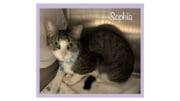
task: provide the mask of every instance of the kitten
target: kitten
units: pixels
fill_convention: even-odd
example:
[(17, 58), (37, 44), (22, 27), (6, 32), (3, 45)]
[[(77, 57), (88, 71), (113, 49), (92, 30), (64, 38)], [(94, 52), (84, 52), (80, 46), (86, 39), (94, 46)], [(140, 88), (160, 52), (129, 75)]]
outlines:
[[(48, 21), (46, 25), (47, 33), (47, 43), (49, 47), (53, 52), (53, 53), (60, 62), (63, 67), (65, 73), (69, 74), (73, 74), (73, 77), (69, 80), (72, 82), (68, 84), (73, 84), (73, 83), (78, 81), (85, 75), (89, 73), (95, 73), (92, 75), (97, 75), (96, 69), (99, 73), (106, 74), (107, 78), (112, 81), (115, 82), (119, 82), (126, 81), (129, 77), (131, 74), (133, 70), (134, 60), (134, 56), (132, 51), (129, 45), (128, 44), (120, 34), (123, 34), (116, 30), (112, 30), (111, 28), (116, 29), (112, 26), (108, 25), (102, 25), (97, 27), (91, 28), (85, 28), (81, 25), (76, 26), (71, 29), (64, 30), (60, 30), (60, 31), (54, 26), (52, 22)], [(100, 66), (96, 66), (99, 65), (100, 63)]]

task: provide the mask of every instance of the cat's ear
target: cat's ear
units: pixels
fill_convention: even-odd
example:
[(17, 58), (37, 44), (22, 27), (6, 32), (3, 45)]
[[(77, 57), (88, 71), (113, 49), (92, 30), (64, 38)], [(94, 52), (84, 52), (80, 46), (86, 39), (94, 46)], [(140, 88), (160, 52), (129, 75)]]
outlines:
[(81, 35), (81, 33), (83, 29), (83, 25), (77, 25), (76, 27), (75, 25), (72, 29), (72, 33), (74, 38), (79, 39)]
[(54, 36), (56, 33), (56, 28), (52, 21), (48, 20), (49, 21), (46, 21), (45, 25), (47, 33), (47, 36), (50, 37)]

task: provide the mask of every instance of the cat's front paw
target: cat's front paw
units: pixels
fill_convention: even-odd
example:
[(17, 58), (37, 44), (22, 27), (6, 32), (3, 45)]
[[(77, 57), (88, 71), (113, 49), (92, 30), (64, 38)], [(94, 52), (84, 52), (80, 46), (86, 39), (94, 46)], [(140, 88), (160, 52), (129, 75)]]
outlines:
[(65, 77), (63, 80), (67, 85), (73, 85), (77, 83), (81, 80), (82, 76), (80, 75), (74, 75), (70, 78)]

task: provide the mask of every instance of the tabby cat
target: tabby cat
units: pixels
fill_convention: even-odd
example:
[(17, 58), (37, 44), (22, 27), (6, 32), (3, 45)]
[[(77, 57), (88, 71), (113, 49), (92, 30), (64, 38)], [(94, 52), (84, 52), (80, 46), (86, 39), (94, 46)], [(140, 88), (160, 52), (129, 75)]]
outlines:
[(46, 25), (47, 33), (47, 44), (52, 51), (55, 56), (60, 62), (63, 67), (63, 71), (68, 74), (72, 74), (75, 75), (76, 79), (71, 78), (73, 83), (73, 81), (75, 82), (83, 76), (94, 71), (98, 71), (99, 74), (106, 74), (107, 77), (110, 81), (117, 82), (127, 81), (133, 71), (134, 60), (134, 56), (132, 51), (127, 41), (122, 37), (122, 33), (113, 26), (111, 25), (102, 25), (90, 28), (83, 28), (83, 26), (82, 25), (78, 25), (71, 28), (67, 28), (67, 30), (58, 30), (55, 26), (51, 21), (47, 21)]

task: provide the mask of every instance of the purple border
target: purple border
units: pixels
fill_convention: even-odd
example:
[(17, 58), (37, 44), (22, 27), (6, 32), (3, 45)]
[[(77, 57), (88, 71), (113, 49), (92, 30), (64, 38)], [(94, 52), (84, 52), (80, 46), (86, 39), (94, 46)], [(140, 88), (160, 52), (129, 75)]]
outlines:
[(36, 77), (37, 75), (36, 80), (36, 96), (37, 96), (41, 93), (39, 92), (40, 90), (40, 67), (39, 69), (40, 65), (40, 22), (39, 24), (40, 20), (40, 11), (38, 5), (36, 7), (36, 59), (37, 57), (36, 65), (37, 63), (36, 72)]
[(144, 5), (142, 5), (141, 8), (141, 28), (140, 26), (141, 30), (141, 70), (140, 68), (141, 72), (140, 70), (141, 74), (141, 78), (140, 76), (141, 82), (141, 87), (140, 85), (141, 89), (140, 92), (141, 90), (141, 96), (144, 97)]
[[(37, 63), (36, 72), (36, 76), (37, 74), (36, 81), (36, 96), (39, 97), (144, 97), (144, 4), (133, 4), (129, 3), (127, 4), (123, 3), (123, 4), (113, 4), (93, 3), (87, 4), (83, 3), (81, 4), (52, 4), (54, 3), (48, 4), (41, 3), (36, 5), (36, 34), (37, 32), (36, 41), (36, 59), (37, 57), (36, 65)], [(39, 24), (40, 18), (40, 12), (38, 11), (42, 8), (140, 8), (141, 10), (141, 78), (140, 76), (141, 81), (140, 94), (40, 94), (40, 68), (39, 70), (40, 64), (40, 44), (40, 29), (40, 22)]]

